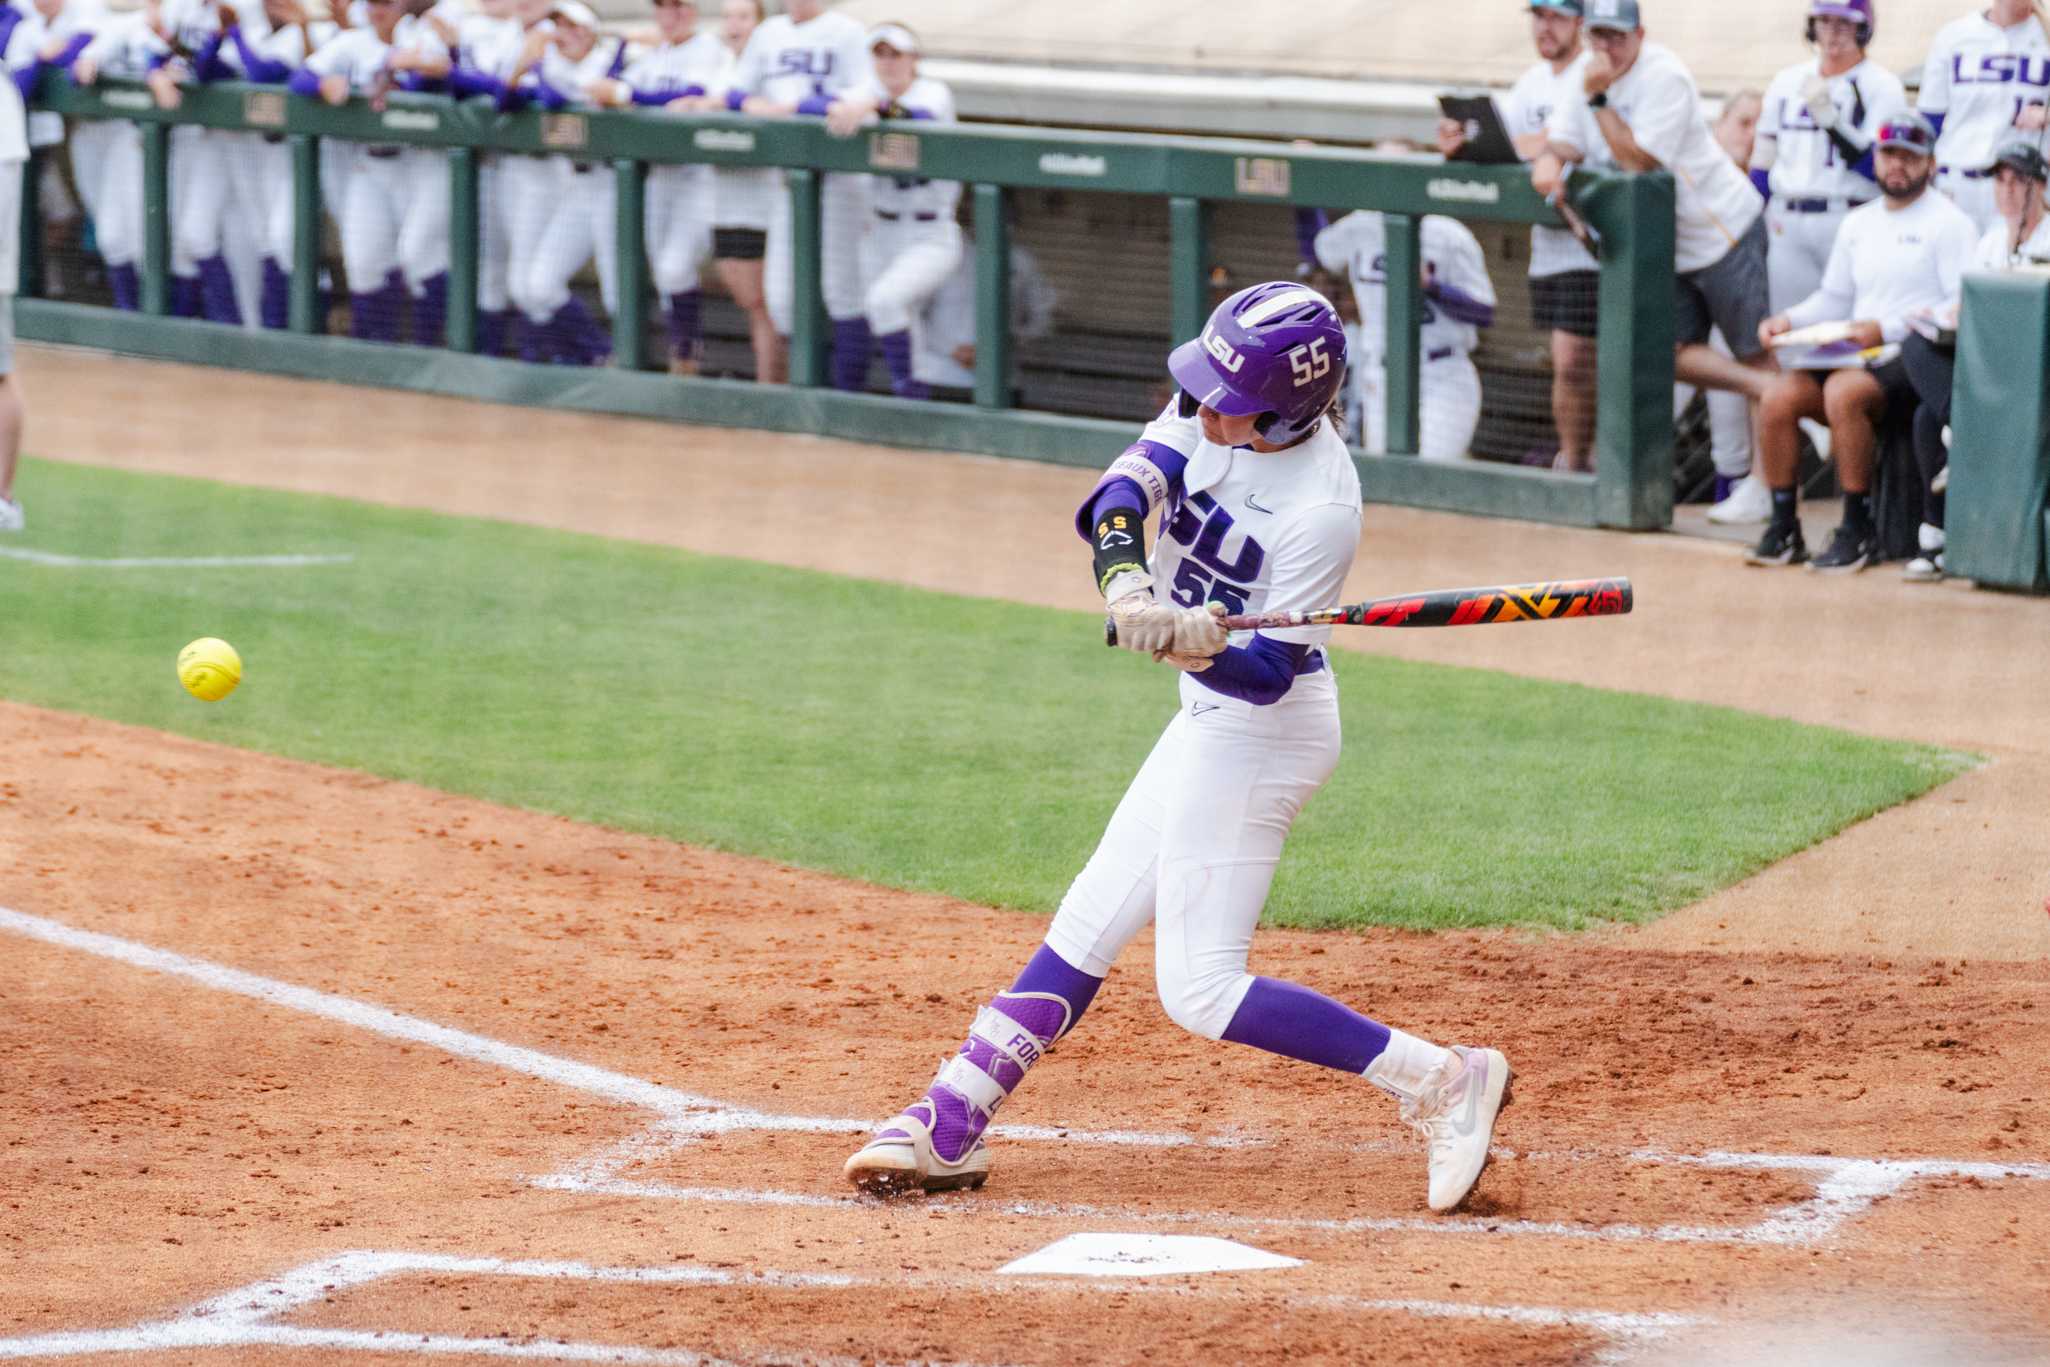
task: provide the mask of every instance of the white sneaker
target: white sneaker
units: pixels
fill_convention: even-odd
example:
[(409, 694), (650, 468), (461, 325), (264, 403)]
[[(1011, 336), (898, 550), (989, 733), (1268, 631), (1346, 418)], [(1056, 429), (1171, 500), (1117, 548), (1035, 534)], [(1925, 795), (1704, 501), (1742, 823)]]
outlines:
[(1772, 505), (1770, 491), (1756, 473), (1745, 475), (1731, 490), (1728, 495), (1709, 510), (1706, 520), (1721, 525), (1745, 525), (1765, 523), (1771, 515)]
[(1436, 1212), (1451, 1211), (1467, 1198), (1488, 1161), (1493, 1127), (1500, 1109), (1509, 1102), (1510, 1069), (1503, 1054), (1497, 1050), (1452, 1046), (1453, 1061), (1432, 1072), (1415, 1100), (1403, 1103), (1402, 1118), (1426, 1137), (1429, 1144), (1429, 1207)]
[(20, 503), (0, 498), (0, 532), (17, 532), (25, 530), (25, 517)]
[(1809, 437), (1819, 459), (1825, 463), (1830, 460), (1832, 452), (1832, 435), (1830, 429), (1823, 423), (1813, 419), (1804, 418), (1799, 420), (1799, 426)]
[(1944, 557), (1942, 551), (1932, 554), (1925, 554), (1907, 562), (1903, 569), (1903, 579), (1909, 582), (1927, 583), (1940, 581), (1945, 578)]

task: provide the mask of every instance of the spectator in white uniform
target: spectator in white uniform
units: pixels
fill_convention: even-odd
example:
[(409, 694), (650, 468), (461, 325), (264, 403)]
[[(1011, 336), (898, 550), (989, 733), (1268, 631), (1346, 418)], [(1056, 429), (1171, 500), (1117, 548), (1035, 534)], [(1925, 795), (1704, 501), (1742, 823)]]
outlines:
[[(976, 290), (977, 273), (975, 244), (972, 236), (964, 232), (963, 252), (957, 267), (930, 299), (914, 327), (914, 377), (923, 384), (938, 388), (973, 390), (978, 350)], [(1010, 335), (1015, 342), (1045, 337), (1052, 329), (1058, 296), (1030, 251), (1014, 243), (1010, 249)]]
[[(1967, 216), (1942, 193), (1930, 193), (1936, 135), (1919, 113), (1904, 109), (1880, 126), (1875, 140), (1880, 198), (1845, 217), (1818, 290), (1791, 309), (1766, 319), (1758, 328), (1761, 341), (1823, 323), (1848, 323), (1840, 346), (1868, 351), (1904, 341), (1912, 314), (1933, 312), (1954, 298), (1979, 236)], [(1761, 540), (1746, 557), (1751, 564), (1796, 564), (1808, 559), (1797, 513), (1797, 419), (1827, 417), (1844, 497), (1844, 516), (1828, 547), (1811, 562), (1817, 570), (1855, 572), (1877, 562), (1881, 554), (1870, 498), (1879, 430), (1890, 408), (1902, 415), (1916, 400), (1903, 363), (1882, 356), (1873, 365), (1853, 361), (1833, 369), (1790, 369), (1775, 380), (1761, 408), (1762, 465), (1773, 503), (1771, 519)]]

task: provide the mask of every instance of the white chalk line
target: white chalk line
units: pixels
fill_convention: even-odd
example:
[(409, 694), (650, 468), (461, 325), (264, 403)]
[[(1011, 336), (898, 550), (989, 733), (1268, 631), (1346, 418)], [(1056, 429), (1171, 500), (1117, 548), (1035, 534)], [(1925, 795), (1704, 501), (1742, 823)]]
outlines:
[[(733, 1361), (697, 1352), (558, 1340), (532, 1341), (293, 1326), (277, 1321), (307, 1306), (391, 1278), (428, 1275), (514, 1278), (653, 1286), (745, 1286), (802, 1291), (860, 1289), (1072, 1294), (1086, 1279), (1039, 1276), (1006, 1278), (929, 1274), (884, 1278), (761, 1269), (605, 1266), (573, 1261), (509, 1260), (403, 1252), (354, 1251), (328, 1257), (208, 1299), (173, 1318), (109, 1330), (75, 1331), (0, 1339), (0, 1359), (258, 1346), (393, 1353), (455, 1354), (557, 1361), (605, 1361), (697, 1367)], [(1583, 1331), (1614, 1340), (1644, 1341), (1708, 1322), (1698, 1316), (1352, 1296), (1219, 1286), (1176, 1279), (1174, 1284), (1120, 1281), (1119, 1293), (1230, 1301), (1249, 1300), (1352, 1314), (1387, 1314)], [(743, 1361), (848, 1364), (871, 1361), (799, 1351)]]
[(351, 564), (355, 559), (354, 554), (289, 554), (234, 556), (138, 557), (99, 557), (79, 556), (10, 547), (0, 547), (0, 557), (46, 567), (69, 568), (114, 569), (300, 567)]

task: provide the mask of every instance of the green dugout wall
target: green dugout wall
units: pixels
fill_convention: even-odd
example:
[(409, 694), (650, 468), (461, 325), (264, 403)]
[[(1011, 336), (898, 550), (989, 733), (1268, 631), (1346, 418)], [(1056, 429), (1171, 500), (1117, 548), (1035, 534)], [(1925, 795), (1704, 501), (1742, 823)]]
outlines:
[[(141, 86), (108, 81), (87, 90), (46, 78), (34, 103), (76, 119), (130, 119), (143, 127), (146, 219), (142, 314), (21, 297), (16, 309), (20, 336), (154, 357), (477, 398), (1099, 466), (1130, 440), (1135, 424), (1010, 410), (1006, 193), (1021, 186), (1156, 195), (1168, 201), (1174, 335), (1193, 335), (1207, 311), (1207, 207), (1222, 200), (1386, 212), (1389, 280), (1387, 319), (1388, 453), (1358, 460), (1367, 500), (1590, 526), (1647, 529), (1669, 525), (1672, 499), (1673, 189), (1668, 176), (1577, 176), (1574, 199), (1604, 241), (1600, 294), (1598, 474), (1576, 475), (1491, 464), (1440, 465), (1414, 460), (1418, 426), (1419, 217), (1432, 211), (1498, 222), (1559, 224), (1521, 169), (1390, 162), (1353, 150), (1260, 142), (889, 122), (841, 140), (816, 121), (598, 111), (500, 114), (489, 101), (396, 95), (380, 110), (358, 100), (337, 108), (270, 88), (226, 83), (187, 91), (179, 110), (159, 110)], [(818, 177), (831, 172), (909, 174), (963, 181), (972, 210), (978, 260), (977, 378), (974, 405), (922, 403), (825, 389), (826, 322), (818, 294)], [(676, 162), (785, 167), (793, 214), (798, 299), (788, 388), (645, 372), (641, 196), (648, 166)], [(615, 369), (540, 367), (475, 354), (478, 156), (491, 152), (571, 155), (612, 165), (621, 213)], [(317, 334), (319, 140), (325, 138), (448, 148), (452, 262), (447, 350), (371, 344)], [(284, 135), (290, 142), (298, 213), (290, 333), (245, 331), (168, 317), (169, 127), (177, 123)], [(22, 283), (39, 279), (29, 232)]]

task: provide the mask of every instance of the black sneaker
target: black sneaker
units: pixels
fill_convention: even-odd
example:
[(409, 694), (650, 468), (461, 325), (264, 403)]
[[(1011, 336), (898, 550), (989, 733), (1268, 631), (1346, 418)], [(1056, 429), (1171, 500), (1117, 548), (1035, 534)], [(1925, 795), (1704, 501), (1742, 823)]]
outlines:
[(1854, 529), (1847, 524), (1841, 524), (1836, 529), (1827, 548), (1810, 561), (1810, 569), (1827, 572), (1853, 573), (1878, 563), (1882, 558), (1876, 530), (1870, 527)]
[(1806, 562), (1809, 557), (1800, 525), (1796, 523), (1786, 527), (1769, 525), (1757, 545), (1746, 553), (1745, 562), (1754, 565), (1794, 565)]

